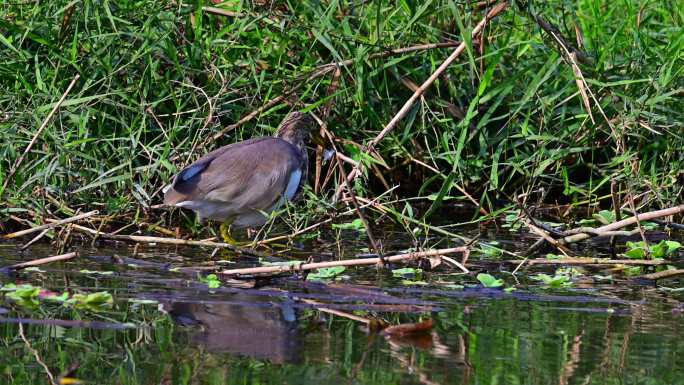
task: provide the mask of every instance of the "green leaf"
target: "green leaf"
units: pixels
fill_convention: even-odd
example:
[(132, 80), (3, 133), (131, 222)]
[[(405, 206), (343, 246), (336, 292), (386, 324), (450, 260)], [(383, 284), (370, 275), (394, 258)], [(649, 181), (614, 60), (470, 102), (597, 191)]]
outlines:
[(87, 294), (74, 294), (68, 302), (72, 304), (76, 307), (96, 309), (96, 308), (109, 306), (113, 304), (113, 298), (110, 292), (103, 291)]
[(542, 281), (544, 285), (553, 288), (560, 288), (572, 286), (572, 283), (567, 275), (557, 274), (552, 277), (546, 274), (541, 273), (531, 277), (530, 278), (534, 280)]
[(398, 277), (402, 277), (414, 275), (417, 276), (421, 274), (422, 273), (422, 269), (418, 268), (413, 268), (408, 267), (404, 268), (396, 269), (392, 270), (392, 272), (393, 276)]
[(217, 274), (209, 274), (205, 277), (200, 277), (200, 282), (206, 283), (209, 289), (213, 289), (217, 288), (221, 286), (221, 282), (216, 275)]
[(51, 295), (47, 295), (43, 297), (45, 300), (50, 301), (63, 303), (69, 300), (69, 293), (67, 292), (63, 292), (62, 294), (58, 295), (55, 294)]
[(676, 241), (672, 241), (664, 240), (665, 241), (661, 241), (661, 243), (664, 242), (667, 246), (667, 250), (666, 254), (669, 255), (673, 253), (682, 247), (681, 243)]
[(616, 217), (614, 211), (606, 210), (602, 210), (597, 213), (593, 214), (593, 218), (595, 219), (599, 222), (605, 225), (610, 223), (615, 222)]
[(632, 259), (644, 259), (646, 254), (645, 245), (643, 241), (639, 242), (627, 242), (628, 251), (624, 253), (628, 257)]
[[(681, 248), (681, 244), (676, 241), (671, 241), (663, 240), (654, 245), (652, 244), (649, 249), (651, 256), (655, 258), (663, 258), (670, 255), (680, 248)], [(627, 247), (628, 249), (625, 255), (633, 259), (644, 259), (646, 255), (646, 244), (642, 241), (637, 242), (627, 242)]]
[(667, 244), (663, 241), (661, 241), (661, 242), (655, 245), (651, 245), (650, 248), (650, 253), (652, 257), (657, 258), (662, 258), (666, 256), (668, 249), (668, 248)]
[(364, 228), (362, 220), (359, 217), (351, 222), (338, 224), (332, 224), (332, 228), (337, 229), (346, 230), (350, 230), (363, 231)]
[(16, 284), (12, 283), (10, 283), (3, 285), (0, 289), (0, 291), (12, 291), (16, 290)]
[(39, 295), (40, 291), (40, 287), (37, 287), (30, 284), (24, 284), (17, 286), (15, 286), (14, 290), (9, 292), (6, 296), (16, 301), (37, 299)]
[(307, 280), (319, 281), (331, 279), (345, 271), (345, 266), (334, 266), (336, 267), (323, 268), (319, 269), (315, 272), (307, 275)]
[(495, 288), (503, 286), (504, 282), (503, 280), (499, 279), (497, 279), (493, 276), (489, 274), (485, 273), (480, 273), (476, 277), (481, 284), (485, 287), (490, 288)]
[(481, 245), (480, 243), (480, 248), (483, 253), (484, 254), (491, 257), (497, 257), (502, 255), (503, 251), (499, 248), (490, 244), (482, 243)]

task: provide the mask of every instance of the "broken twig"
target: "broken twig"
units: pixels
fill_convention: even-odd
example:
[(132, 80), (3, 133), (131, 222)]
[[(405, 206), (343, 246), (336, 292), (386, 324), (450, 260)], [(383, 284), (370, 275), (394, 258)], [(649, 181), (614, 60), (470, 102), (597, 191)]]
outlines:
[(684, 275), (684, 269), (674, 269), (670, 270), (666, 270), (649, 274), (645, 274), (637, 278), (643, 279), (650, 280), (658, 280), (662, 279), (676, 277), (674, 276)]
[(143, 243), (150, 243), (174, 245), (193, 246), (207, 247), (223, 249), (227, 249), (237, 253), (259, 257), (264, 257), (264, 255), (254, 250), (240, 247), (227, 243), (223, 243), (207, 241), (186, 240), (175, 238), (167, 238), (147, 236), (125, 235), (115, 235), (106, 233), (78, 225), (73, 225), (73, 228), (81, 232), (83, 232), (105, 239)]
[[(650, 260), (616, 259), (588, 258), (562, 258), (556, 259), (539, 258), (535, 259), (528, 259), (524, 264), (531, 265), (548, 265), (552, 264), (571, 265), (614, 265), (618, 264), (627, 265), (644, 265), (649, 266), (665, 264), (669, 262), (662, 260)], [(521, 263), (517, 260), (509, 260), (508, 263)]]
[(684, 212), (684, 205), (681, 205), (673, 207), (641, 214), (594, 229), (591, 234), (585, 232), (583, 233), (570, 235), (558, 240), (559, 243), (565, 245), (581, 241), (589, 238), (593, 235), (594, 236), (615, 235), (614, 231), (636, 223), (639, 221), (647, 221), (658, 218), (675, 215)]
[(20, 263), (8, 266), (7, 269), (14, 270), (18, 270), (30, 267), (42, 265), (53, 262), (70, 260), (78, 256), (78, 252), (71, 252), (65, 254), (43, 258), (25, 262)]
[(50, 223), (43, 225), (20, 231), (4, 235), (3, 238), (8, 239), (14, 238), (26, 235), (31, 233), (48, 229), (65, 224), (81, 220), (98, 214), (98, 210), (94, 210), (89, 212), (74, 216), (66, 219), (60, 220), (50, 220)]
[[(311, 270), (330, 267), (343, 266), (375, 265), (381, 262), (381, 258), (363, 258), (357, 259), (309, 263), (302, 262), (301, 264), (269, 266), (225, 270), (220, 274), (225, 275), (247, 275), (269, 273), (279, 273)], [(423, 251), (383, 257), (385, 262), (393, 262), (406, 261), (420, 258), (447, 254), (462, 253), (466, 251), (468, 247), (462, 246), (461, 247)]]

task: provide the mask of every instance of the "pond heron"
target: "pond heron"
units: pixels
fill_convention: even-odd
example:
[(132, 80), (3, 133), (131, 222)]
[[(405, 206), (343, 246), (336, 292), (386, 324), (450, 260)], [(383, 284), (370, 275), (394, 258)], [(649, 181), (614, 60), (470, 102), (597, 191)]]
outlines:
[(294, 200), (300, 195), (307, 178), (308, 158), (305, 143), (310, 135), (315, 120), (303, 113), (293, 111), (281, 123), (274, 137), (259, 137), (227, 145), (209, 153), (179, 172), (164, 190), (164, 204), (191, 209), (195, 211), (200, 219), (210, 219), (223, 222), (221, 226), (221, 235), (227, 243), (236, 243), (230, 234), (231, 226), (239, 228), (261, 226), (267, 221), (267, 214), (277, 209), (287, 200)]

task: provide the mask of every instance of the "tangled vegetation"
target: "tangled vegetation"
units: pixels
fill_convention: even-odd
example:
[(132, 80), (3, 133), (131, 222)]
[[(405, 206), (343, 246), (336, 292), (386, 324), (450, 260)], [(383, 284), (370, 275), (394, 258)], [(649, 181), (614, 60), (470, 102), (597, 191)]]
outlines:
[[(424, 203), (421, 213), (429, 215), (454, 201), (475, 202), (485, 210), (472, 210), (476, 216), (513, 203), (513, 196), (540, 191), (535, 200), (584, 206), (610, 202), (610, 182), (616, 181), (620, 195), (636, 197), (637, 207), (654, 208), (678, 202), (684, 185), (683, 91), (684, 13), (677, 1), (515, 1), (485, 28), (481, 38), (471, 39), (471, 30), (495, 2), (401, 1), (397, 5), (380, 2), (249, 2), (101, 1), (10, 2), (2, 6), (0, 22), (0, 183), (2, 187), (1, 219), (96, 209), (108, 215), (134, 214), (139, 219), (161, 200), (161, 188), (179, 168), (218, 146), (259, 135), (270, 135), (288, 110), (299, 109), (323, 115), (342, 153), (367, 165), (366, 176), (356, 181), (357, 195), (374, 197), (394, 186), (397, 214), (413, 216), (415, 203)], [(422, 82), (429, 77), (463, 38), (467, 49), (432, 85), (393, 131), (377, 144), (375, 156), (367, 156), (362, 147), (377, 135)], [(337, 182), (322, 184), (328, 165), (324, 165), (314, 194), (308, 194), (307, 211), (326, 206), (334, 200)], [(53, 118), (30, 146), (42, 122), (76, 76), (80, 76)], [(398, 54), (385, 54), (388, 50), (437, 43), (443, 46)], [(343, 61), (337, 76), (330, 68), (324, 65)], [(155, 212), (165, 226), (173, 219)]]

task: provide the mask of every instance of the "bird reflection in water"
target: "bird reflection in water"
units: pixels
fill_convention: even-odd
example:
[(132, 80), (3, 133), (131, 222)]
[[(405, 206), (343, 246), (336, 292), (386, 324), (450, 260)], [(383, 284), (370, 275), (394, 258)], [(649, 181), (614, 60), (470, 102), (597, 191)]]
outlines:
[(190, 332), (191, 343), (203, 346), (208, 351), (214, 353), (229, 353), (269, 360), (275, 363), (295, 362), (299, 360), (298, 351), (298, 328), (295, 308), (285, 303), (260, 302), (251, 297), (243, 303), (241, 299), (238, 305), (235, 301), (227, 302), (172, 302), (162, 304), (162, 308), (179, 324), (193, 328)]

